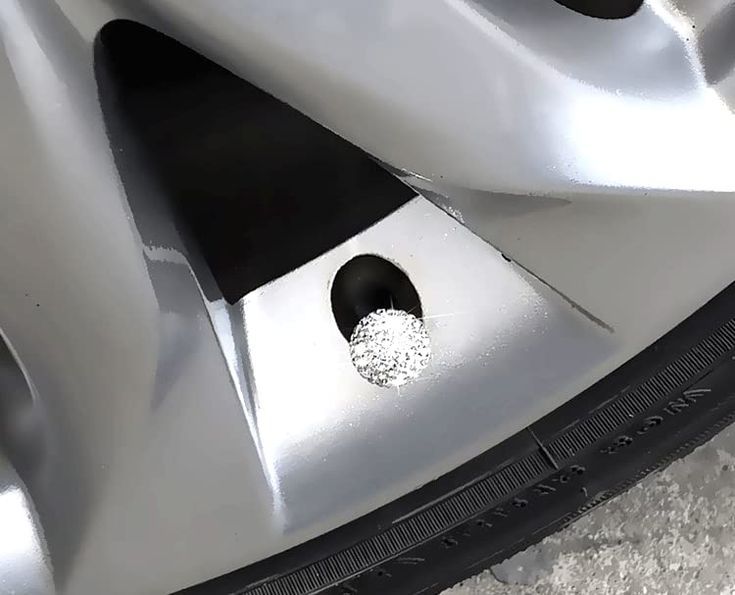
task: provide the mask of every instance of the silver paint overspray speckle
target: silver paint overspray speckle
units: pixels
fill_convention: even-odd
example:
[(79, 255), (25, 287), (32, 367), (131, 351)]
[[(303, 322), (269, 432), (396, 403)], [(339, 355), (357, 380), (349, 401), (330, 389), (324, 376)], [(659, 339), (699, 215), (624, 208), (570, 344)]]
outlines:
[(431, 356), (431, 346), (428, 333), (422, 321), (411, 314), (398, 309), (379, 309), (362, 318), (355, 328), (350, 339), (350, 353), (353, 364), (360, 375), (373, 384), (383, 387), (399, 387), (417, 378), (427, 365)]

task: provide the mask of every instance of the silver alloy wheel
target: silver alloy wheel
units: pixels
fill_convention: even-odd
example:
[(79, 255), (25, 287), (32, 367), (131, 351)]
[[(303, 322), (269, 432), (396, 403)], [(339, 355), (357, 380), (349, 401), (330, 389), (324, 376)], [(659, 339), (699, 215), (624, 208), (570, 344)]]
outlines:
[[(38, 512), (60, 594), (170, 592), (267, 557), (356, 518), (450, 470), (554, 409), (654, 341), (735, 279), (734, 234), (735, 75), (731, 9), (725, 0), (669, 2), (650, 0), (631, 18), (605, 22), (580, 15), (549, 0), (321, 0), (300, 5), (290, 0), (117, 0), (4, 0), (0, 5), (0, 103), (2, 206), (0, 221), (0, 325), (8, 350), (0, 362), (25, 378), (24, 396), (13, 414), (31, 423), (2, 443)], [(204, 295), (204, 275), (171, 221), (159, 189), (142, 176), (134, 187), (122, 184), (98, 99), (93, 60), (95, 38), (105, 23), (122, 18), (138, 21), (175, 38), (292, 105), (378, 158), (422, 193), (395, 213), (310, 262), (232, 303)], [(352, 368), (348, 345), (336, 326), (329, 300), (330, 283), (343, 263), (360, 254), (378, 254), (403, 269), (419, 293), (435, 356), (421, 380), (399, 389), (370, 386)]]

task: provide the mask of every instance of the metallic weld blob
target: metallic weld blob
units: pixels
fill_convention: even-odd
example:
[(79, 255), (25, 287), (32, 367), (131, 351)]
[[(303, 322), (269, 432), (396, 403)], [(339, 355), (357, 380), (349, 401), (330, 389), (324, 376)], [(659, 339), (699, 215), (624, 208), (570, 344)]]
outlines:
[(379, 309), (362, 318), (355, 328), (350, 339), (350, 354), (354, 365), (359, 374), (371, 383), (383, 387), (398, 387), (417, 378), (429, 362), (431, 355), (431, 346), (429, 337), (423, 322), (411, 314), (401, 310), (389, 309)]

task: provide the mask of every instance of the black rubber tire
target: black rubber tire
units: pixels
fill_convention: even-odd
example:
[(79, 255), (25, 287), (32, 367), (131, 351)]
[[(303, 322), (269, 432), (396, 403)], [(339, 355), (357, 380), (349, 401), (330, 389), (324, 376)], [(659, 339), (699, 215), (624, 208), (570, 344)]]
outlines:
[(503, 560), (561, 528), (654, 471), (686, 454), (735, 420), (735, 289), (732, 285), (664, 337), (604, 379), (530, 427), (450, 473), (412, 493), (345, 526), (274, 557), (180, 592), (191, 594), (291, 595), (320, 592), (344, 594), (434, 594)]

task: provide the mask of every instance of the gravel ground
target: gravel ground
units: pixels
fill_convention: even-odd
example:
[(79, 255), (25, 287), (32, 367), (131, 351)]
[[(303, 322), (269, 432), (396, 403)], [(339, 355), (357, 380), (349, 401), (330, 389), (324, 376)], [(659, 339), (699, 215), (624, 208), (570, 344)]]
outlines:
[(446, 591), (442, 595), (619, 594), (660, 594), (735, 595), (735, 425), (691, 454), (592, 512), (569, 527), (501, 564)]

